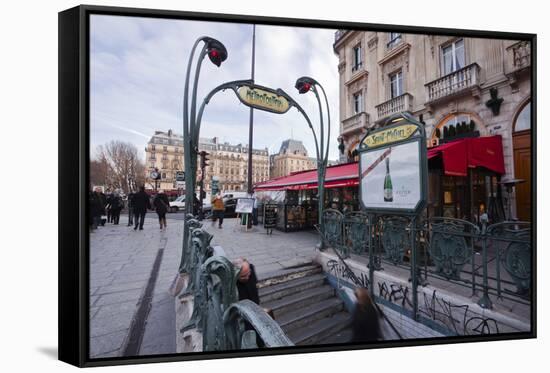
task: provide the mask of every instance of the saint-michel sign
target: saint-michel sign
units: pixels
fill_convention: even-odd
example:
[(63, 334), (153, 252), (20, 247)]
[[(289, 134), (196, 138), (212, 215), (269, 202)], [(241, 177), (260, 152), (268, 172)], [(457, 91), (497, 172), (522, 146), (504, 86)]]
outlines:
[(378, 131), (372, 135), (368, 135), (363, 141), (363, 144), (370, 148), (374, 148), (380, 146), (387, 145), (396, 142), (405, 140), (412, 136), (419, 127), (416, 125), (409, 124), (405, 124), (400, 126), (395, 127), (385, 130)]
[(290, 106), (288, 100), (284, 97), (278, 94), (277, 91), (264, 87), (260, 87), (253, 85), (243, 85), (238, 90), (238, 97), (245, 105), (262, 110), (280, 114), (285, 113), (289, 110)]

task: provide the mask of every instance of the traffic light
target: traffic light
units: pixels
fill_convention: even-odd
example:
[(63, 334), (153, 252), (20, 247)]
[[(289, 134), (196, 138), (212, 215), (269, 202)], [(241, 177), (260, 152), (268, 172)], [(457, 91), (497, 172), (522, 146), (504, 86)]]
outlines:
[(211, 154), (204, 151), (202, 151), (198, 154), (200, 154), (200, 165), (201, 169), (203, 169), (207, 167), (208, 165), (207, 161), (209, 161), (209, 158), (206, 157), (210, 155)]

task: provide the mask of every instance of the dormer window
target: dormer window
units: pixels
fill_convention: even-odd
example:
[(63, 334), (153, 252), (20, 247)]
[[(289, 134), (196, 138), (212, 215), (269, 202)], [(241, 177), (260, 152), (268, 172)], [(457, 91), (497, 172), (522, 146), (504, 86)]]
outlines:
[(402, 37), (401, 33), (391, 32), (389, 35), (389, 40), (387, 44), (387, 48), (390, 49), (391, 49), (401, 42), (402, 38)]

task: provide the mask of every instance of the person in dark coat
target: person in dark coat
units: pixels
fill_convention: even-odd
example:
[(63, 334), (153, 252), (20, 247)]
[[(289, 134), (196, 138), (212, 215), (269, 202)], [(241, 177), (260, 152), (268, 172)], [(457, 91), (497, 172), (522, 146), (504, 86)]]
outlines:
[(166, 229), (166, 214), (169, 208), (169, 202), (168, 198), (161, 189), (153, 200), (153, 204), (156, 212), (158, 216), (160, 226), (160, 230)]
[(130, 192), (128, 195), (127, 201), (128, 213), (128, 226), (132, 226), (133, 224), (134, 211), (133, 206), (133, 198), (135, 194), (136, 193)]
[(241, 258), (238, 262), (240, 265), (239, 279), (238, 277), (237, 285), (239, 300), (248, 299), (259, 305), (260, 301), (257, 286), (257, 278), (254, 266), (245, 259)]
[(122, 199), (117, 191), (116, 191), (112, 193), (110, 206), (111, 210), (111, 215), (112, 223), (115, 225), (119, 225), (120, 213), (123, 207), (123, 203)]
[(352, 319), (352, 333), (353, 333), (351, 342), (374, 342), (380, 340), (382, 336), (380, 326), (380, 319), (379, 314), (366, 288), (357, 288), (355, 291), (357, 301)]
[(100, 188), (96, 188), (93, 192), (90, 193), (90, 215), (91, 219), (92, 229), (97, 229), (98, 226), (101, 225), (101, 217), (105, 212), (105, 200)]
[(134, 213), (135, 223), (134, 230), (138, 229), (143, 230), (144, 220), (147, 210), (147, 209), (151, 209), (151, 205), (150, 200), (148, 195), (145, 191), (145, 187), (141, 186), (139, 192), (135, 194), (134, 199), (133, 197)]

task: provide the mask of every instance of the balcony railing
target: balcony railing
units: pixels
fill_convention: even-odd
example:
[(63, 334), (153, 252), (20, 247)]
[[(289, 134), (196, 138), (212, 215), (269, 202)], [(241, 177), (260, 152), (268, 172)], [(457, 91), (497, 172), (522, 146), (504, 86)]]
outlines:
[(376, 106), (377, 112), (377, 120), (379, 121), (393, 114), (406, 111), (412, 111), (412, 97), (409, 93), (405, 93), (401, 95), (387, 101)]
[(355, 132), (368, 127), (369, 123), (369, 117), (368, 113), (360, 112), (346, 119), (342, 123), (342, 134), (347, 134)]
[(477, 63), (473, 63), (465, 67), (442, 77), (425, 85), (427, 93), (426, 92), (427, 101), (432, 102), (464, 91), (479, 86), (479, 66)]
[(507, 55), (508, 61), (509, 72), (512, 72), (524, 69), (531, 66), (531, 43), (527, 41), (521, 41), (514, 44), (507, 48), (508, 56)]

